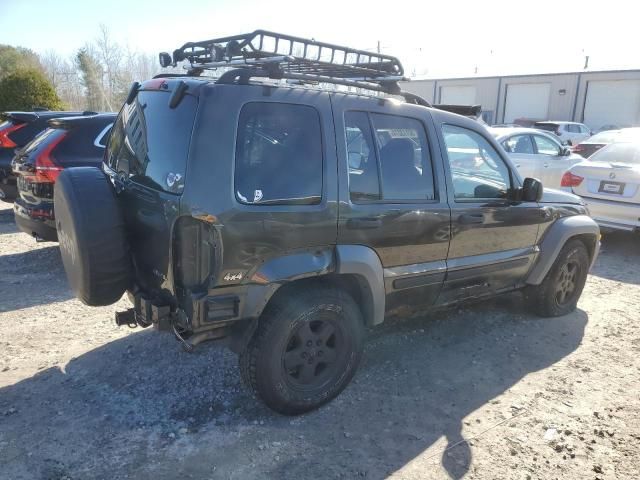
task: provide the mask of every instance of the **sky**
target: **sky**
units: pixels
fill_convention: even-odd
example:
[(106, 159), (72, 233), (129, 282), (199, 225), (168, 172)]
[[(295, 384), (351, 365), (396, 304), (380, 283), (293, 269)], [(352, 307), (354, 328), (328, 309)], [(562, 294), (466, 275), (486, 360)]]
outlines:
[(381, 52), (398, 56), (404, 65), (406, 75), (432, 78), (557, 72), (582, 70), (588, 54), (589, 70), (640, 68), (638, 15), (640, 10), (637, 0), (570, 0), (500, 1), (496, 0), (374, 1), (325, 0), (318, 2), (279, 0), (178, 0), (174, 2), (141, 0), (0, 0), (0, 43), (27, 47), (41, 54), (51, 50), (69, 57), (86, 42), (97, 37), (100, 23), (106, 25), (115, 41), (131, 50), (149, 52), (170, 51), (187, 42), (252, 31), (261, 28), (374, 51), (380, 41)]

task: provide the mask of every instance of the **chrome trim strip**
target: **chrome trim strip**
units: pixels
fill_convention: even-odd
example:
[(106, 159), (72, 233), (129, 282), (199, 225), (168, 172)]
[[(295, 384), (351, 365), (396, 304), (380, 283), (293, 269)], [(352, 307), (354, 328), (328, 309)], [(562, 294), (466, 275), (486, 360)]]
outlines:
[(535, 246), (523, 248), (478, 255), (461, 257), (447, 260), (448, 271), (452, 271), (461, 269), (472, 268), (508, 261), (522, 257), (527, 257), (539, 253), (539, 248), (536, 244)]
[(415, 264), (386, 268), (384, 270), (384, 278), (395, 278), (410, 275), (427, 274), (445, 272), (447, 268), (446, 261), (444, 260), (437, 260), (437, 261)]
[(115, 123), (111, 123), (106, 126), (98, 135), (94, 141), (94, 146), (98, 147), (99, 148), (106, 148), (106, 146), (100, 144), (100, 142), (107, 132), (111, 129), (114, 124)]

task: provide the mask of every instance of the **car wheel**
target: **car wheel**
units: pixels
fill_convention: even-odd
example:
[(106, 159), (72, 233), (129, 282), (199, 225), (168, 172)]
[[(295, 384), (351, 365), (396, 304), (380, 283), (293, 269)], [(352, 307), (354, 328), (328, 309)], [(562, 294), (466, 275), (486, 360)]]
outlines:
[(346, 293), (331, 287), (314, 287), (304, 290), (298, 289), (273, 301), (260, 319), (257, 329), (247, 347), (240, 355), (240, 366), (243, 378), (269, 408), (286, 415), (296, 415), (315, 409), (337, 396), (351, 380), (361, 359), (363, 342), (363, 323), (360, 311), (353, 299)]
[(565, 315), (575, 309), (585, 284), (590, 263), (589, 255), (585, 244), (578, 240), (569, 240), (561, 250), (555, 262), (543, 281), (540, 285), (527, 287), (526, 295), (529, 303), (538, 315), (545, 317), (553, 317)]

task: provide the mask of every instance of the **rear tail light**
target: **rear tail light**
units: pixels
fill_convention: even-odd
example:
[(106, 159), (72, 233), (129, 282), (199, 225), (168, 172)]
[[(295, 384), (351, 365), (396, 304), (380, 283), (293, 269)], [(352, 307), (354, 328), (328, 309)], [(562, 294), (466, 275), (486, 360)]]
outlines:
[(63, 140), (66, 134), (61, 134), (47, 145), (36, 157), (35, 162), (36, 182), (49, 182), (54, 183), (61, 172), (64, 169), (56, 163), (52, 153), (53, 149)]
[(14, 124), (10, 123), (9, 125), (1, 129), (0, 130), (0, 147), (5, 148), (13, 148), (17, 147), (17, 144), (11, 140), (8, 136), (9, 134), (14, 132), (19, 129), (27, 125), (27, 123)]
[(561, 180), (561, 187), (575, 187), (580, 185), (584, 179), (583, 177), (570, 173), (572, 172), (567, 171), (563, 176)]

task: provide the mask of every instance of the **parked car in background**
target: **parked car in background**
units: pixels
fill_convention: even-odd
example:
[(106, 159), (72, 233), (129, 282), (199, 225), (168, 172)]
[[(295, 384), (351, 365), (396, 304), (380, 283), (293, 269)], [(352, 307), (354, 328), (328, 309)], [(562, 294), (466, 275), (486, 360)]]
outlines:
[(88, 115), (53, 119), (48, 121), (49, 128), (40, 133), (25, 147), (17, 152), (12, 162), (13, 172), (17, 177), (18, 198), (15, 199), (14, 208), (16, 223), (22, 231), (34, 236), (37, 240), (57, 241), (53, 204), (54, 184), (61, 171), (66, 168), (81, 166), (99, 166), (102, 162), (104, 151), (116, 114), (110, 113)]
[(563, 144), (574, 145), (594, 134), (586, 125), (581, 123), (560, 121), (540, 121), (534, 123), (533, 128), (534, 128), (551, 132), (558, 136)]
[(638, 231), (640, 227), (640, 141), (630, 142), (613, 143), (596, 152), (587, 159), (575, 165), (563, 176), (562, 187), (582, 197), (589, 209), (591, 215), (601, 227), (631, 231)]
[(540, 179), (545, 187), (556, 188), (560, 187), (562, 176), (572, 165), (583, 160), (581, 156), (573, 153), (566, 147), (561, 145), (556, 136), (534, 129), (528, 128), (500, 128), (489, 130), (508, 154), (523, 178), (530, 177)]
[(615, 142), (624, 141), (631, 141), (635, 138), (640, 139), (640, 128), (627, 128), (623, 129), (604, 131), (596, 134), (571, 148), (573, 152), (578, 154), (585, 158), (590, 157), (593, 153), (607, 145)]
[(96, 112), (80, 112), (37, 110), (31, 112), (4, 112), (0, 114), (0, 200), (13, 201), (17, 195), (16, 178), (11, 169), (11, 161), (15, 154), (14, 150), (23, 147), (28, 143), (39, 133), (47, 128), (47, 121), (54, 118), (92, 114)]

